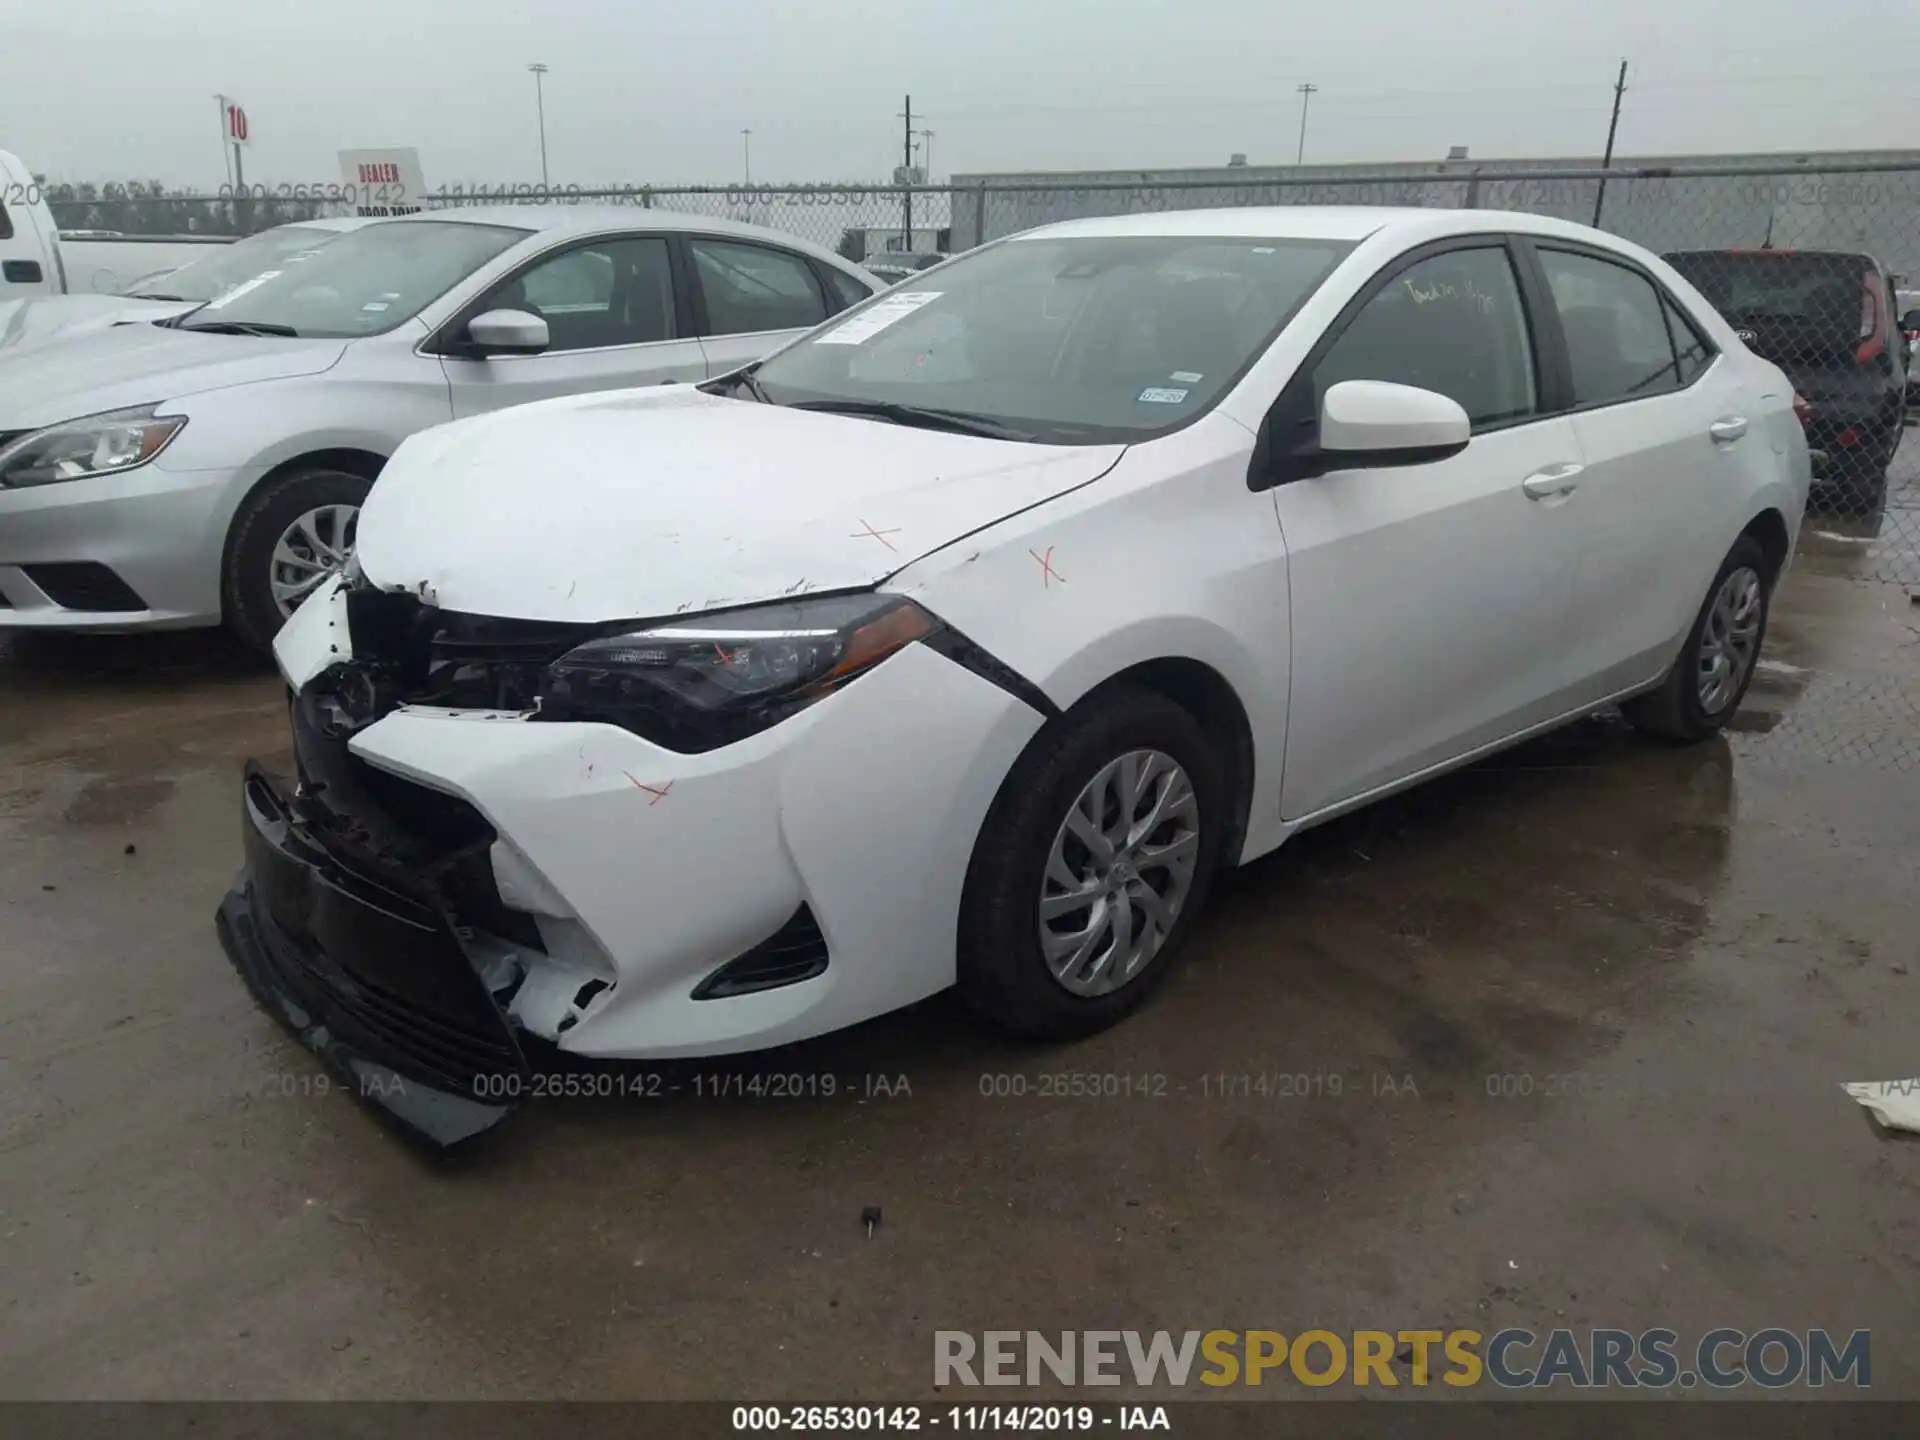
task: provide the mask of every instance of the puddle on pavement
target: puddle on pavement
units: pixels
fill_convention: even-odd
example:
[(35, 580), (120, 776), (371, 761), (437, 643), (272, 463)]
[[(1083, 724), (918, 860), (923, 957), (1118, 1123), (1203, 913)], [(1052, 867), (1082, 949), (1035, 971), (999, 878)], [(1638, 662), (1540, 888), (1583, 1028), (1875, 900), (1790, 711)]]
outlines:
[(62, 811), (63, 819), (75, 824), (92, 825), (124, 823), (144, 816), (162, 804), (174, 791), (176, 782), (171, 779), (121, 779), (103, 776), (87, 782)]

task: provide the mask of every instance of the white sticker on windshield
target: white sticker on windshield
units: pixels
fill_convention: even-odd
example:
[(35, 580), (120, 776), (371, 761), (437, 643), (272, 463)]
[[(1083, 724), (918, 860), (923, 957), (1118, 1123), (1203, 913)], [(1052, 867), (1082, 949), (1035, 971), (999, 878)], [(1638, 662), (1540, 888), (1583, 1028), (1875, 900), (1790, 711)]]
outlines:
[(372, 301), (364, 304), (360, 307), (363, 312), (383, 312), (390, 308), (390, 303), (386, 301)]
[(259, 273), (250, 279), (233, 287), (207, 303), (205, 309), (219, 309), (280, 275), (283, 271), (276, 269)]
[(1272, 254), (1276, 253), (1275, 247), (1252, 247), (1252, 254)]
[(1147, 403), (1183, 403), (1189, 394), (1189, 389), (1182, 388), (1149, 387), (1140, 392), (1137, 401)]
[(888, 294), (857, 315), (817, 339), (814, 344), (857, 345), (940, 297), (943, 292), (914, 291)]
[(1203, 375), (1198, 372), (1175, 371), (1169, 377), (1173, 382), (1189, 385), (1196, 384), (1203, 379)]

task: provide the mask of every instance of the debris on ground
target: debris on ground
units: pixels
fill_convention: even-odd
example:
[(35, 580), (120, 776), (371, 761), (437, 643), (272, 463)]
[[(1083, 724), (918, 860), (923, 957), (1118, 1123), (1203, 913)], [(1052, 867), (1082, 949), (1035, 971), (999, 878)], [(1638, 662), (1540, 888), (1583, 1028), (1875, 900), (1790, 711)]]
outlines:
[(1867, 1109), (1884, 1128), (1920, 1133), (1920, 1079), (1889, 1082), (1854, 1082), (1843, 1085), (1847, 1093)]

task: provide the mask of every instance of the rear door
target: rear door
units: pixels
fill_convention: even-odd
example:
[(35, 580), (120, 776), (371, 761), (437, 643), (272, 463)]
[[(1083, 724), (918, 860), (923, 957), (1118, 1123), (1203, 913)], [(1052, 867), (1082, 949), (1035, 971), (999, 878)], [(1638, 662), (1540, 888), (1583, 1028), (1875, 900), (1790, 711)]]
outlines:
[(1573, 417), (1586, 466), (1569, 512), (1577, 524), (1578, 548), (1566, 661), (1582, 702), (1595, 702), (1662, 673), (1694, 615), (1720, 557), (1728, 496), (1745, 493), (1742, 469), (1771, 454), (1759, 393), (1740, 367), (1723, 359), (1651, 276), (1623, 256), (1569, 242), (1538, 240), (1531, 247), (1552, 302), (1548, 319), (1564, 337)]
[(832, 267), (818, 266), (807, 255), (770, 244), (691, 234), (685, 242), (694, 294), (694, 313), (712, 374), (719, 375), (758, 359), (847, 306), (849, 289), (862, 289)]
[(1421, 250), (1389, 267), (1335, 325), (1277, 402), (1266, 423), (1275, 448), (1298, 443), (1301, 426), (1315, 426), (1324, 391), (1339, 380), (1382, 380), (1438, 391), (1460, 402), (1474, 424), (1468, 449), (1440, 462), (1395, 468), (1353, 469), (1283, 482), (1273, 492), (1287, 552), (1294, 657), (1281, 813), (1295, 820), (1350, 801), (1553, 718), (1565, 710), (1563, 658), (1575, 548), (1574, 487), (1581, 475), (1581, 452), (1569, 417), (1547, 413), (1550, 392), (1511, 245), (1501, 236), (1478, 236)]
[[(441, 362), (448, 376), (455, 418), (531, 401), (584, 392), (705, 379), (708, 372), (705, 352), (692, 331), (690, 310), (676, 283), (669, 236), (653, 232), (592, 238), (532, 260), (464, 308), (443, 332)], [(535, 355), (478, 357), (461, 351), (464, 326), (474, 315), (493, 309), (516, 309), (542, 316), (552, 337), (547, 350)]]

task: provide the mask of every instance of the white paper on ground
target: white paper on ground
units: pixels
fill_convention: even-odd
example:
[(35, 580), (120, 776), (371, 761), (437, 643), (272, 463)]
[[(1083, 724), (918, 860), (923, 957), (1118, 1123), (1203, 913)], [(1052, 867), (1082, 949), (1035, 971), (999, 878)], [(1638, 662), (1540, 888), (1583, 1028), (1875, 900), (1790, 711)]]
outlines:
[(1888, 1082), (1858, 1082), (1843, 1084), (1845, 1091), (1868, 1110), (1884, 1127), (1920, 1133), (1920, 1079)]
[(857, 345), (936, 299), (943, 293), (914, 291), (890, 294), (877, 301), (870, 307), (816, 340), (819, 345)]

